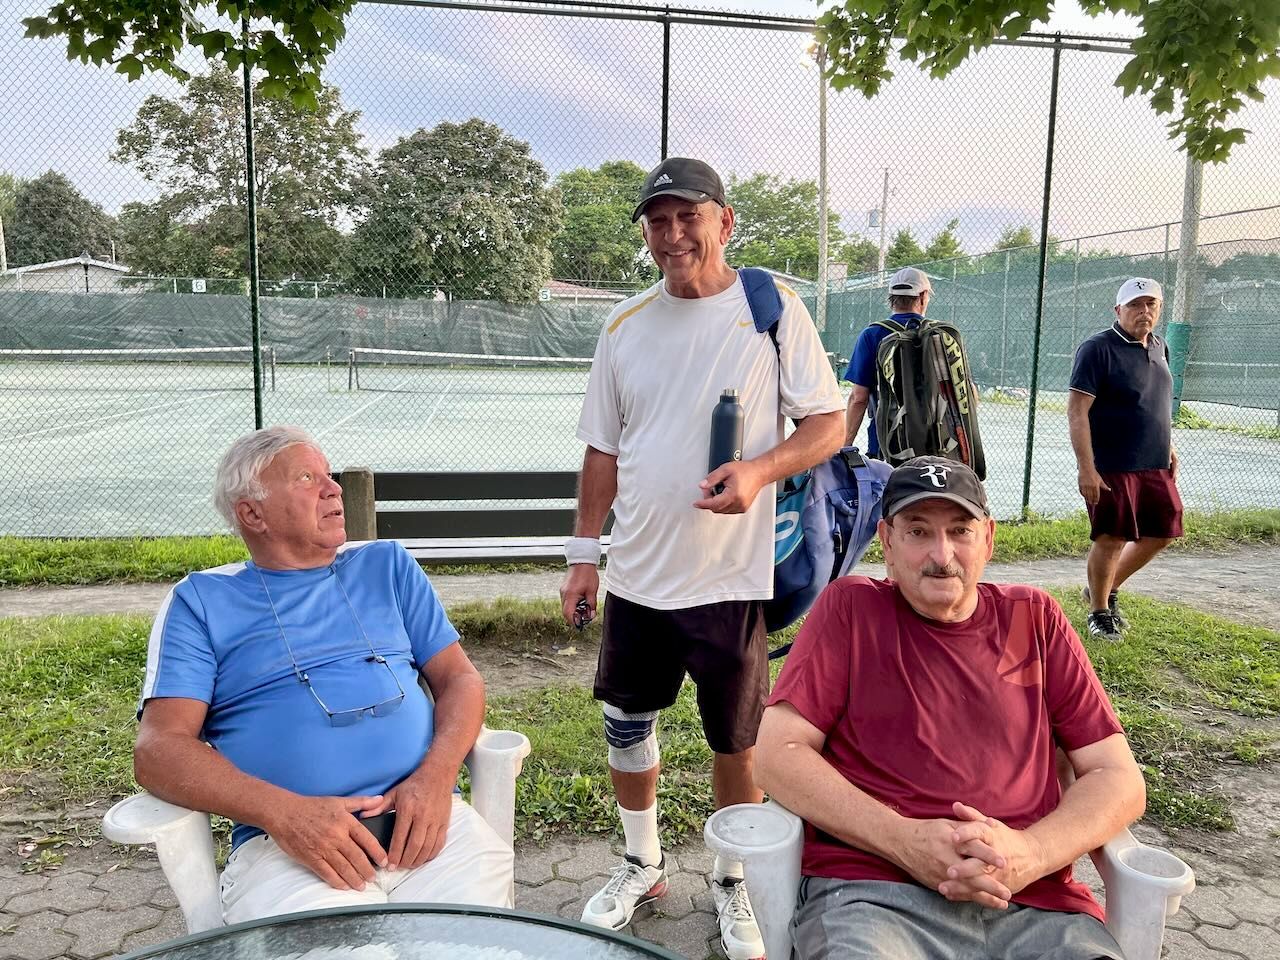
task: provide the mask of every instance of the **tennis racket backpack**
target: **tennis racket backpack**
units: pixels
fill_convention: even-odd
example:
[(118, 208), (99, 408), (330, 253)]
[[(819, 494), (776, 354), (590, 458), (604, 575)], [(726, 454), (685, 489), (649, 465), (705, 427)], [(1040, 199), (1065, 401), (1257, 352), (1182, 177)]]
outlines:
[(881, 454), (893, 467), (921, 455), (943, 456), (967, 464), (981, 479), (985, 479), (985, 460), (977, 422), (975, 389), (960, 333), (951, 322), (924, 320), (914, 330), (891, 319), (873, 321), (891, 332), (879, 344), (876, 361), (875, 423)]
[[(781, 630), (807, 613), (827, 583), (850, 572), (866, 551), (874, 537), (881, 514), (880, 502), (891, 467), (882, 461), (864, 459), (856, 447), (845, 447), (829, 459), (776, 484), (773, 597), (763, 602), (767, 631)], [(770, 273), (754, 268), (739, 270), (757, 332), (769, 334), (781, 362), (776, 328), (782, 313), (781, 296)], [(770, 660), (786, 654), (789, 644), (770, 653)]]

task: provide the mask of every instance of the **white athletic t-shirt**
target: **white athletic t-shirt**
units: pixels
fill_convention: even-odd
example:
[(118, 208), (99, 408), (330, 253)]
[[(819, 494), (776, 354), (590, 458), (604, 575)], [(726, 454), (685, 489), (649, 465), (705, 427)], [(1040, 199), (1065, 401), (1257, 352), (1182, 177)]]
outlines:
[(775, 484), (764, 486), (745, 515), (718, 515), (691, 505), (703, 496), (698, 484), (708, 473), (711, 415), (724, 388), (736, 388), (744, 408), (743, 459), (752, 459), (779, 444), (784, 436), (785, 419), (843, 410), (844, 404), (814, 324), (796, 293), (779, 284), (784, 310), (777, 329), (782, 375), (772, 338), (756, 331), (740, 279), (723, 292), (706, 298), (682, 299), (669, 295), (663, 282), (613, 308), (598, 341), (577, 434), (586, 444), (618, 458), (618, 484), (606, 578), (609, 593), (655, 609), (676, 609), (729, 600), (766, 599), (772, 596)]

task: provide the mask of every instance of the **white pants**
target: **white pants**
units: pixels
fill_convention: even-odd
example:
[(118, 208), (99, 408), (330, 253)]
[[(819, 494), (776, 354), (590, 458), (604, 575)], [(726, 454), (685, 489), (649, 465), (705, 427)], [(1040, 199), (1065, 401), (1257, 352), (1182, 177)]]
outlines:
[(511, 908), (514, 853), (472, 807), (455, 794), (445, 845), (437, 857), (414, 870), (377, 869), (375, 879), (362, 891), (334, 889), (307, 868), (292, 859), (271, 838), (260, 834), (241, 844), (230, 857), (221, 878), (221, 896), (225, 923), (230, 924), (285, 914), (334, 907), (406, 902), (458, 903)]

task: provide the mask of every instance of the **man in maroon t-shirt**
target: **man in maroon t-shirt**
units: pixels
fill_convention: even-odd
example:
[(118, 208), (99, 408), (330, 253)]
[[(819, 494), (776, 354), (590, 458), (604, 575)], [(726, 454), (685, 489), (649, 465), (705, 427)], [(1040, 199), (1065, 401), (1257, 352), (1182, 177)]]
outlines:
[[(879, 531), (890, 579), (842, 578), (828, 586), (807, 618), (769, 700), (758, 739), (756, 780), (765, 791), (806, 821), (801, 889), (792, 930), (802, 958), (1052, 957), (1057, 960), (1122, 957), (1088, 888), (1072, 879), (1071, 864), (1140, 816), (1145, 802), (1144, 783), (1113, 710), (1072, 627), (1056, 602), (1038, 588), (978, 583), (992, 552), (995, 527), (981, 483), (967, 466), (943, 458), (921, 457), (895, 469), (886, 487)], [(1078, 778), (1066, 792), (1060, 789), (1054, 756), (1061, 747)]]

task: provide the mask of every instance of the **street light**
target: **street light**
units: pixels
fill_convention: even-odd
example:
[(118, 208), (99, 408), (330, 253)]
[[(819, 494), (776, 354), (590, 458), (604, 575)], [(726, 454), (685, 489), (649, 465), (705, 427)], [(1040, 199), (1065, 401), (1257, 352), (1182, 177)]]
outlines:
[(89, 276), (89, 267), (91, 259), (86, 249), (78, 258), (84, 272), (84, 291), (87, 295), (90, 291)]

